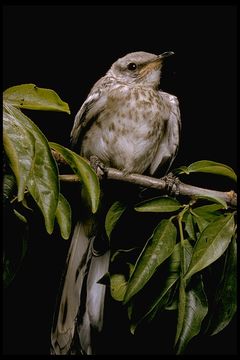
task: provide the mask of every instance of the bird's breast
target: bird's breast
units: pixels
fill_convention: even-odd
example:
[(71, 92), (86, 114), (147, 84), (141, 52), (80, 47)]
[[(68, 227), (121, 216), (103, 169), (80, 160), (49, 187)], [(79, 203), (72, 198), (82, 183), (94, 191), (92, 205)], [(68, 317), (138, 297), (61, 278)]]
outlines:
[(162, 102), (157, 92), (153, 90), (138, 88), (133, 88), (129, 89), (123, 86), (113, 90), (109, 93), (105, 107), (98, 115), (98, 116), (83, 138), (82, 147), (82, 155), (88, 158), (92, 155), (97, 155), (101, 161), (107, 165), (129, 172), (143, 173), (150, 165), (158, 147), (159, 141), (161, 141), (161, 132), (164, 127), (164, 122), (167, 115), (167, 110)]

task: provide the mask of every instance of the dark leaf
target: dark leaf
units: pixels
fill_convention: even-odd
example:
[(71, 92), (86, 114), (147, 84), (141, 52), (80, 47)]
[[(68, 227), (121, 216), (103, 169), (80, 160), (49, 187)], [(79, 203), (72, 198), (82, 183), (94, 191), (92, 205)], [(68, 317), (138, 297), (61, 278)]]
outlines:
[(176, 241), (176, 237), (177, 233), (176, 229), (171, 220), (162, 220), (157, 227), (156, 227), (152, 236), (148, 241), (141, 253), (135, 265), (134, 270), (130, 278), (124, 300), (124, 303), (127, 303), (130, 299), (133, 296), (144, 287), (144, 286), (152, 276), (156, 270), (158, 266), (172, 254)]
[(225, 216), (219, 216), (219, 218), (208, 225), (200, 235), (198, 240), (194, 248), (192, 259), (187, 272), (185, 275), (185, 280), (190, 278), (192, 275), (208, 266), (218, 259), (226, 250), (231, 240), (234, 230), (234, 214), (228, 214)]
[(218, 333), (224, 329), (229, 323), (232, 319), (237, 309), (237, 248), (236, 235), (232, 240), (227, 250), (224, 269), (222, 278), (220, 283), (218, 289), (214, 303), (214, 310), (211, 316), (208, 331), (209, 335), (214, 335)]
[[(208, 305), (206, 296), (204, 290), (202, 281), (201, 276), (197, 276), (194, 282), (192, 281), (186, 289), (185, 285), (185, 281), (183, 279), (180, 284), (179, 301), (179, 311), (181, 314), (178, 319), (178, 325), (176, 340), (176, 350), (177, 354), (182, 354), (190, 340), (200, 332), (202, 322), (206, 315), (208, 310)], [(179, 323), (180, 319), (182, 323)]]
[(123, 213), (126, 209), (126, 205), (119, 201), (116, 201), (110, 208), (106, 216), (105, 223), (105, 225), (106, 233), (110, 241), (111, 234), (116, 224)]

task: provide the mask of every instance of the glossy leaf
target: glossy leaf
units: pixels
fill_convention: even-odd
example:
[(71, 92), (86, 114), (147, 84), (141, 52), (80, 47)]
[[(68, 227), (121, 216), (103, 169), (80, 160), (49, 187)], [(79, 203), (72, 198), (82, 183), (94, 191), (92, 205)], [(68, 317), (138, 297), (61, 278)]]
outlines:
[(86, 190), (89, 197), (90, 205), (93, 213), (96, 213), (99, 203), (100, 193), (100, 189), (99, 180), (96, 174), (87, 161), (82, 157), (78, 155), (72, 151), (58, 144), (52, 142), (48, 144), (55, 150), (61, 154), (65, 160), (73, 170), (79, 177), (85, 187)]
[(210, 223), (204, 230), (200, 235), (198, 240), (194, 248), (192, 259), (187, 272), (185, 276), (185, 280), (189, 278), (194, 274), (208, 266), (219, 258), (224, 252), (227, 248), (231, 240), (233, 233), (235, 224), (233, 214), (229, 214), (225, 216), (221, 216), (216, 220)]
[(196, 240), (196, 233), (194, 227), (194, 223), (192, 214), (189, 211), (186, 216), (185, 226), (185, 230), (190, 238), (190, 239), (195, 240)]
[(224, 329), (229, 323), (232, 319), (237, 309), (237, 246), (236, 237), (234, 237), (231, 242), (227, 250), (227, 255), (225, 260), (225, 264), (222, 278), (220, 283), (218, 289), (214, 303), (214, 308), (212, 316), (211, 314), (210, 324), (208, 328), (208, 332), (210, 335), (214, 335), (218, 333)]
[(236, 174), (232, 168), (224, 164), (212, 161), (206, 160), (203, 160), (195, 162), (188, 166), (188, 169), (187, 169), (189, 173), (196, 172), (201, 172), (214, 174), (221, 175), (228, 177), (237, 182), (237, 178)]
[(194, 212), (196, 211), (192, 210), (191, 209), (191, 213), (193, 216), (194, 221), (197, 223), (200, 233), (201, 232), (208, 226), (209, 222), (209, 221), (205, 220), (207, 219), (201, 216)]
[(110, 208), (106, 216), (105, 223), (105, 225), (106, 233), (109, 239), (110, 239), (111, 234), (116, 224), (123, 213), (126, 209), (126, 205), (120, 202), (121, 201), (117, 201), (113, 203), (113, 204)]
[(3, 116), (3, 139), (4, 149), (9, 161), (9, 164), (14, 174), (17, 181), (18, 189), (18, 201), (22, 201), (24, 197), (24, 193), (34, 157), (35, 147), (35, 138), (27, 128), (12, 113), (8, 112), (8, 107), (4, 107)]
[(46, 229), (50, 235), (53, 231), (55, 215), (58, 203), (59, 191), (58, 169), (55, 161), (52, 156), (47, 140), (38, 127), (26, 116), (18, 109), (13, 106), (7, 105), (7, 109), (10, 114), (18, 120), (34, 138), (35, 142), (34, 149), (34, 157), (32, 161), (31, 168), (27, 181), (27, 188), (41, 210), (44, 216)]
[(178, 314), (177, 327), (175, 340), (175, 344), (176, 344), (179, 338), (183, 328), (184, 324), (184, 320), (186, 309), (186, 290), (185, 292), (186, 283), (183, 279), (183, 275), (188, 267), (190, 263), (193, 251), (193, 249), (189, 241), (188, 240), (184, 240), (180, 242), (181, 250), (180, 248), (181, 259), (180, 280), (179, 290), (178, 309)]
[(164, 196), (160, 197), (159, 197), (148, 200), (140, 203), (135, 206), (135, 210), (139, 212), (173, 212), (178, 210), (182, 207), (180, 203), (175, 199), (169, 197)]
[(59, 196), (59, 200), (56, 212), (56, 219), (59, 225), (62, 237), (65, 239), (68, 239), (70, 235), (71, 231), (71, 208), (68, 202), (64, 196), (60, 193)]
[(197, 195), (196, 193), (195, 197), (198, 199), (205, 199), (218, 204), (221, 204), (224, 209), (227, 209), (228, 207), (228, 206), (225, 200), (216, 196), (213, 194), (210, 196), (211, 195), (204, 196), (206, 195)]
[(15, 176), (11, 174), (4, 174), (2, 187), (3, 193), (3, 199), (4, 201), (8, 201), (11, 200), (14, 195), (17, 191), (16, 180)]
[(202, 322), (206, 315), (208, 311), (208, 305), (206, 296), (204, 291), (203, 284), (201, 277), (199, 276), (189, 287), (185, 288), (184, 281), (181, 282), (179, 295), (180, 297), (179, 311), (182, 311), (183, 314), (182, 319), (181, 330), (177, 336), (176, 347), (176, 354), (182, 354), (190, 340), (200, 332)]
[(152, 236), (148, 241), (141, 253), (135, 265), (134, 270), (130, 278), (124, 300), (124, 303), (127, 303), (130, 299), (133, 296), (144, 287), (144, 286), (152, 276), (156, 270), (158, 266), (172, 254), (176, 241), (176, 237), (177, 233), (176, 229), (171, 220), (162, 220), (157, 227), (156, 227)]
[(208, 205), (205, 205), (197, 207), (196, 207), (193, 209), (194, 213), (201, 217), (205, 218), (207, 221), (211, 221), (216, 220), (221, 213), (219, 210), (223, 209), (223, 206), (219, 204), (212, 204)]
[(37, 110), (60, 111), (70, 113), (69, 107), (67, 103), (62, 101), (56, 92), (50, 89), (40, 88), (33, 84), (24, 84), (20, 85), (14, 86), (4, 91), (3, 96), (3, 100), (10, 104), (16, 106), (14, 107)]
[(168, 264), (167, 276), (164, 282), (160, 292), (158, 295), (150, 305), (147, 312), (140, 317), (135, 323), (134, 329), (145, 319), (153, 319), (155, 315), (164, 304), (165, 306), (165, 300), (169, 298), (168, 297), (169, 293), (179, 278), (180, 272), (179, 270), (180, 266), (180, 243), (177, 243), (174, 247), (174, 249), (171, 255), (167, 260)]

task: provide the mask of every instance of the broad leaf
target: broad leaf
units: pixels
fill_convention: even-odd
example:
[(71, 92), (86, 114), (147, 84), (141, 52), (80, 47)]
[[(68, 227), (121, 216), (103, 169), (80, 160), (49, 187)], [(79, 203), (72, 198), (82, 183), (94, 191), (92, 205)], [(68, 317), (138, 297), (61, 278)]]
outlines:
[(185, 275), (185, 280), (190, 278), (194, 274), (208, 266), (219, 258), (224, 252), (227, 248), (231, 240), (233, 233), (235, 224), (234, 223), (234, 214), (228, 214), (225, 216), (221, 216), (216, 220), (210, 223), (204, 230), (200, 235), (198, 240), (194, 248), (192, 259), (187, 272)]
[(189, 212), (187, 212), (187, 214), (185, 224), (185, 230), (190, 238), (190, 239), (195, 240), (196, 240), (196, 232), (194, 228), (194, 223), (192, 214)]
[(3, 92), (3, 100), (19, 108), (23, 108), (28, 109), (37, 110), (60, 111), (70, 113), (69, 107), (67, 103), (62, 101), (56, 92), (52, 90), (48, 89), (40, 88), (33, 84), (22, 84), (24, 85), (19, 85), (9, 88)]
[(181, 282), (179, 295), (180, 297), (179, 311), (183, 312), (181, 330), (177, 337), (176, 348), (176, 353), (179, 354), (183, 353), (183, 352), (190, 340), (200, 332), (202, 322), (206, 315), (208, 311), (208, 305), (206, 296), (204, 291), (203, 284), (201, 277), (199, 276), (195, 281), (191, 283), (189, 287), (185, 288), (184, 284), (184, 280)]
[(197, 223), (200, 233), (201, 232), (208, 226), (209, 222), (209, 221), (205, 220), (207, 219), (201, 216), (194, 212), (196, 211), (192, 210), (191, 209), (191, 213), (193, 216), (194, 221)]
[(117, 201), (113, 203), (113, 204), (110, 208), (106, 216), (105, 223), (105, 225), (106, 233), (109, 239), (110, 239), (111, 234), (116, 224), (123, 213), (126, 209), (126, 205), (120, 202), (121, 201)]
[[(159, 294), (157, 295), (149, 306), (147, 311), (136, 319), (134, 321), (132, 324), (132, 329), (136, 330), (136, 328), (143, 320), (148, 319), (152, 320), (156, 314), (165, 304), (168, 299), (170, 292), (176, 283), (179, 278), (180, 270), (179, 272), (180, 264), (180, 242), (174, 246), (173, 254), (172, 252), (171, 256), (167, 259), (167, 275), (163, 282), (162, 280), (163, 285), (161, 286)], [(162, 279), (158, 279), (161, 281)]]
[(144, 201), (140, 203), (135, 206), (135, 210), (139, 212), (173, 212), (179, 210), (182, 206), (178, 201), (172, 198), (164, 196), (160, 197), (159, 197)]
[(55, 150), (61, 154), (65, 160), (73, 170), (79, 177), (85, 187), (86, 190), (89, 197), (91, 208), (93, 213), (96, 213), (99, 203), (100, 193), (100, 189), (99, 180), (96, 174), (87, 161), (82, 157), (78, 155), (74, 152), (58, 144), (50, 142), (49, 145)]
[(18, 189), (18, 201), (22, 201), (24, 197), (24, 193), (34, 157), (35, 147), (35, 139), (34, 137), (24, 124), (20, 122), (14, 115), (7, 111), (8, 107), (4, 107), (3, 116), (3, 139), (4, 149), (9, 161), (9, 164), (14, 174), (17, 181)]
[(148, 241), (141, 253), (135, 265), (134, 270), (130, 278), (124, 300), (124, 303), (127, 303), (130, 299), (133, 296), (144, 287), (144, 286), (152, 276), (156, 270), (158, 266), (172, 254), (176, 241), (176, 237), (177, 233), (176, 229), (171, 220), (162, 220), (157, 227), (156, 227), (152, 236)]
[(216, 298), (214, 302), (214, 308), (213, 313), (211, 316), (210, 323), (208, 328), (208, 332), (210, 335), (214, 335), (218, 333), (224, 329), (229, 323), (232, 319), (237, 309), (237, 248), (236, 237), (234, 237), (231, 242), (227, 250), (227, 255), (225, 260), (225, 264), (222, 278), (217, 291)]
[(223, 206), (219, 204), (209, 204), (211, 205), (207, 205), (196, 207), (193, 209), (194, 213), (201, 217), (205, 218), (207, 221), (211, 221), (216, 220), (221, 213), (219, 210), (223, 209)]
[(225, 200), (214, 194), (214, 190), (211, 194), (212, 195), (201, 195), (195, 194), (195, 197), (199, 199), (205, 199), (218, 204), (222, 205), (222, 208), (227, 209), (228, 207), (227, 202)]
[(25, 127), (27, 131), (31, 133), (35, 140), (34, 157), (31, 165), (31, 169), (27, 181), (27, 186), (30, 193), (43, 213), (46, 229), (50, 235), (53, 231), (55, 215), (58, 203), (59, 191), (58, 169), (55, 161), (52, 156), (47, 140), (38, 127), (26, 116), (18, 109), (13, 106), (7, 105), (6, 107), (9, 114), (10, 114), (20, 123)]
[(56, 219), (59, 225), (62, 237), (65, 239), (68, 239), (70, 235), (71, 231), (71, 208), (68, 202), (62, 194), (60, 192), (59, 196), (59, 200), (58, 205), (56, 212)]
[(202, 160), (200, 161), (195, 162), (188, 166), (187, 170), (189, 173), (196, 172), (201, 172), (214, 174), (221, 175), (228, 177), (237, 182), (237, 178), (236, 174), (232, 168), (224, 164), (212, 161), (206, 160)]

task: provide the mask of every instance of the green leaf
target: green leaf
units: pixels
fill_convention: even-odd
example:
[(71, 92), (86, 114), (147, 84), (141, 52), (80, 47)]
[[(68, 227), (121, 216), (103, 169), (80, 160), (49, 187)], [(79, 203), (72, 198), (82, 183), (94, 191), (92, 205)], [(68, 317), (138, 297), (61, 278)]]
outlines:
[(37, 110), (60, 111), (70, 113), (69, 107), (67, 103), (62, 101), (56, 92), (52, 90), (48, 89), (40, 88), (33, 84), (22, 84), (24, 85), (19, 85), (9, 88), (3, 92), (3, 100), (8, 103), (19, 108), (24, 108), (26, 109)]
[(224, 269), (222, 278), (220, 283), (218, 289), (214, 303), (214, 310), (211, 316), (208, 329), (208, 333), (211, 335), (215, 335), (221, 331), (229, 324), (233, 317), (237, 309), (237, 248), (236, 235), (232, 240), (227, 250)]
[(177, 243), (174, 247), (174, 249), (171, 255), (167, 260), (168, 264), (167, 265), (168, 269), (167, 270), (167, 275), (165, 279), (161, 288), (160, 292), (150, 305), (147, 312), (143, 315), (141, 317), (138, 321), (135, 321), (135, 325), (134, 329), (145, 319), (153, 319), (158, 310), (161, 309), (165, 304), (165, 300), (168, 299), (168, 296), (173, 287), (176, 283), (179, 278), (180, 258), (180, 243)]
[(33, 136), (35, 141), (34, 153), (34, 157), (32, 161), (30, 173), (28, 175), (27, 186), (30, 193), (43, 213), (46, 229), (49, 234), (53, 232), (55, 215), (58, 203), (59, 191), (58, 169), (55, 161), (52, 156), (47, 140), (38, 127), (26, 116), (18, 109), (11, 105), (7, 105), (6, 108), (9, 114), (10, 114)]
[(190, 238), (191, 239), (195, 241), (196, 239), (196, 232), (194, 228), (194, 223), (192, 214), (190, 212), (186, 212), (188, 213), (184, 213), (186, 214), (185, 229), (185, 230)]
[(177, 327), (175, 340), (175, 344), (176, 344), (179, 338), (183, 328), (184, 324), (184, 319), (186, 311), (186, 290), (185, 292), (186, 283), (183, 279), (183, 275), (188, 267), (190, 263), (193, 251), (193, 249), (189, 241), (187, 240), (182, 240), (180, 244), (181, 248), (180, 250), (181, 258), (180, 279), (179, 291), (178, 308), (178, 314)]
[(194, 274), (208, 266), (218, 259), (226, 250), (231, 240), (233, 233), (235, 224), (234, 223), (234, 214), (228, 214), (225, 216), (219, 216), (219, 218), (208, 225), (200, 235), (198, 240), (194, 248), (192, 259), (187, 272), (185, 275), (185, 280), (190, 278)]
[(117, 301), (123, 301), (126, 292), (127, 286), (127, 281), (124, 275), (125, 274), (113, 274), (110, 278), (110, 284), (111, 296)]
[(206, 160), (202, 160), (193, 163), (188, 166), (188, 171), (189, 173), (196, 172), (202, 172), (214, 174), (221, 175), (228, 177), (237, 182), (237, 178), (236, 174), (232, 168), (224, 164), (212, 161)]
[[(176, 339), (176, 354), (182, 354), (190, 340), (200, 332), (202, 322), (208, 312), (208, 308), (207, 299), (205, 294), (201, 277), (200, 276), (193, 282), (195, 283), (191, 282), (190, 286), (186, 289), (184, 280), (182, 280), (180, 285), (179, 300), (179, 312), (181, 312), (181, 316), (178, 319), (178, 329)], [(179, 326), (179, 320), (181, 320), (180, 329)]]
[(223, 207), (223, 206), (219, 204), (209, 204), (211, 205), (207, 205), (196, 207), (193, 210), (195, 214), (201, 217), (202, 217), (208, 221), (212, 221), (217, 219), (220, 214), (221, 216), (221, 212), (218, 211), (224, 208)]
[(204, 196), (206, 195), (199, 195), (195, 194), (195, 198), (200, 199), (205, 199), (215, 203), (223, 205), (222, 206), (222, 208), (227, 209), (228, 207), (228, 206), (225, 200), (218, 197), (213, 194), (210, 196), (211, 195)]
[(8, 201), (12, 199), (17, 190), (16, 183), (16, 179), (14, 175), (10, 174), (4, 174), (3, 181), (3, 199), (4, 201)]
[(178, 201), (172, 198), (164, 196), (160, 197), (159, 197), (144, 201), (140, 203), (135, 206), (135, 210), (141, 212), (173, 212), (179, 210), (182, 206)]
[(172, 170), (172, 172), (174, 175), (183, 174), (187, 174), (187, 175), (189, 174), (188, 167), (186, 166), (182, 166), (178, 168)]
[(4, 106), (3, 117), (3, 139), (4, 149), (7, 156), (9, 160), (9, 164), (14, 174), (17, 181), (18, 189), (18, 201), (22, 201), (24, 197), (24, 193), (34, 157), (35, 143), (34, 137), (31, 133), (26, 127), (23, 123), (19, 122), (18, 118), (6, 110), (9, 108)]
[(62, 237), (65, 239), (68, 239), (70, 235), (71, 231), (71, 208), (68, 202), (64, 196), (60, 193), (59, 195), (59, 199), (58, 206), (56, 212), (56, 219), (59, 225)]
[(155, 229), (153, 234), (143, 249), (135, 265), (134, 270), (130, 278), (124, 300), (124, 303), (127, 303), (130, 299), (133, 296), (144, 287), (144, 286), (152, 276), (156, 270), (158, 266), (172, 254), (176, 241), (176, 237), (177, 233), (176, 229), (171, 220), (167, 220), (163, 219), (158, 225)]
[(205, 218), (201, 216), (196, 214), (194, 210), (191, 210), (191, 214), (192, 214), (194, 219), (198, 226), (200, 232), (201, 232), (208, 226), (209, 222)]
[(26, 217), (21, 214), (15, 209), (13, 209), (14, 212), (18, 219), (24, 223), (27, 223), (27, 221)]
[(107, 216), (106, 214), (105, 225), (106, 233), (110, 241), (110, 237), (113, 230), (116, 224), (123, 213), (126, 209), (126, 205), (123, 203), (119, 201), (115, 201), (108, 211)]
[(58, 144), (50, 142), (49, 145), (55, 150), (61, 154), (65, 160), (73, 170), (79, 177), (85, 187), (86, 190), (89, 197), (91, 208), (93, 213), (96, 213), (99, 203), (100, 193), (100, 189), (99, 180), (96, 174), (87, 161), (82, 157), (78, 155), (74, 152)]

